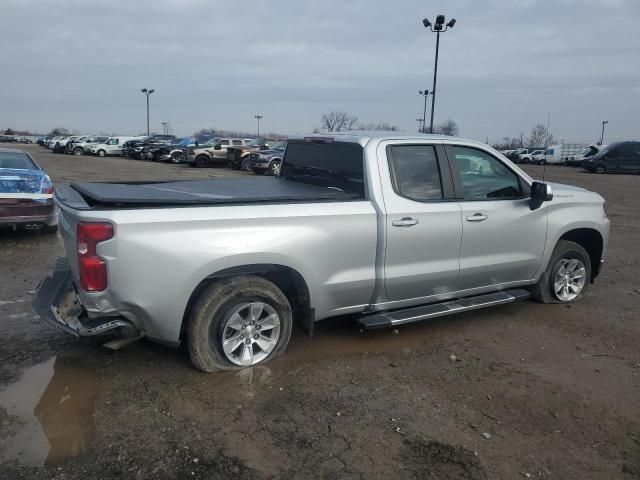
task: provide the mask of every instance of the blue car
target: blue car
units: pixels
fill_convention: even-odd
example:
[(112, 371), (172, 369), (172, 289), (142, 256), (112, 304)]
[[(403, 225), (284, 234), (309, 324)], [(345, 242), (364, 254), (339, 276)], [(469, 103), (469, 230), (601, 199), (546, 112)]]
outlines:
[(254, 152), (250, 153), (249, 161), (247, 167), (255, 173), (260, 175), (268, 172), (272, 175), (277, 176), (279, 173), (281, 163), (287, 145), (287, 141), (282, 141), (275, 144), (271, 149)]

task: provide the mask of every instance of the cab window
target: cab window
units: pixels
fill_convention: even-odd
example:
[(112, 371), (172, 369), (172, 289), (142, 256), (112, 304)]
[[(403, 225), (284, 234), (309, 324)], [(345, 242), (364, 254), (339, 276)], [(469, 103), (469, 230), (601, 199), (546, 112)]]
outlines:
[(466, 147), (453, 146), (452, 148), (459, 174), (465, 200), (509, 199), (523, 197), (523, 189), (519, 177), (504, 164), (489, 154), (477, 149)]
[(443, 200), (443, 192), (441, 176), (434, 147), (429, 145), (395, 145), (390, 147), (390, 167), (394, 189), (399, 195), (409, 199), (421, 202)]

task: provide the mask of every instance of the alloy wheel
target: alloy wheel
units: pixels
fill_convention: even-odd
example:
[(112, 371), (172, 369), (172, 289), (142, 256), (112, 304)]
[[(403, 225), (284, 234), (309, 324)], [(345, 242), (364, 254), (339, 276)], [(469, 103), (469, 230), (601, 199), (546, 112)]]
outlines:
[(237, 365), (248, 366), (260, 363), (270, 355), (278, 343), (281, 327), (280, 319), (275, 309), (266, 303), (258, 301), (241, 304), (230, 310), (223, 322), (223, 328), (221, 341), (224, 354), (229, 361)]
[(586, 280), (586, 268), (584, 264), (581, 260), (574, 258), (561, 258), (558, 263), (559, 267), (556, 272), (553, 285), (554, 293), (559, 300), (566, 302), (574, 300), (583, 290)]

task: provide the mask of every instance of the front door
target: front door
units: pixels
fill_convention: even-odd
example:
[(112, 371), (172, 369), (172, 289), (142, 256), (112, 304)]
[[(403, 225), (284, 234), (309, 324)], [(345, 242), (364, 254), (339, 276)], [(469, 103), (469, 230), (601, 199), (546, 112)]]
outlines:
[(547, 206), (531, 211), (529, 207), (529, 185), (498, 158), (480, 149), (452, 145), (447, 148), (454, 172), (454, 181), (461, 208), (462, 222), (462, 240), (460, 252), (460, 275), (456, 286), (456, 290), (463, 290), (524, 282), (532, 279), (540, 264), (545, 246), (547, 230)]
[(388, 145), (385, 152), (379, 152), (381, 175), (381, 180), (384, 184), (385, 198), (386, 215), (385, 219), (386, 241), (384, 270), (385, 276), (385, 288), (388, 300), (392, 302), (403, 301), (419, 304), (422, 298), (453, 291), (459, 272), (459, 253), (462, 229), (459, 205), (454, 197), (451, 176), (442, 145), (412, 144), (408, 143)]

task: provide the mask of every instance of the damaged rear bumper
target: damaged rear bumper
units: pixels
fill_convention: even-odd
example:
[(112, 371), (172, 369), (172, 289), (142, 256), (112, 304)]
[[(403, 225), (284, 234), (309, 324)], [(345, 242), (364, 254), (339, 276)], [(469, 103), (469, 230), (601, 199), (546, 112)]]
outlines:
[(121, 317), (107, 317), (89, 318), (78, 297), (68, 265), (66, 257), (58, 260), (52, 273), (43, 280), (38, 287), (32, 303), (35, 311), (44, 321), (57, 328), (77, 337), (82, 336), (92, 336), (120, 329), (126, 331), (130, 334), (138, 331), (129, 321)]

